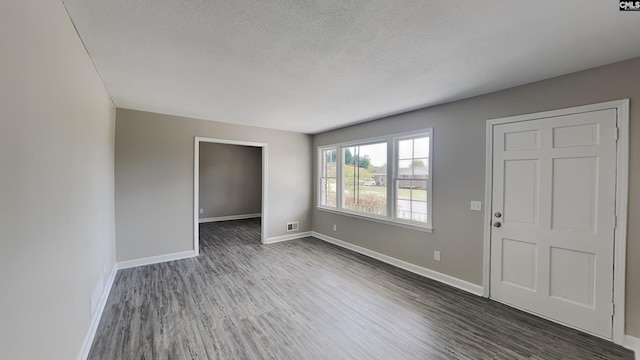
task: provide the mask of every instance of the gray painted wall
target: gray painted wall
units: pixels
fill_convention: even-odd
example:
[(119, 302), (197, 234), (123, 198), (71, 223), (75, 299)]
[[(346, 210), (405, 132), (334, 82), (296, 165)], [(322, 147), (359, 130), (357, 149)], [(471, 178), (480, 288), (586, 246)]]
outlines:
[(201, 142), (200, 146), (199, 191), (199, 207), (205, 211), (198, 216), (202, 218), (207, 218), (261, 213), (262, 197), (262, 149), (257, 147)]
[[(630, 183), (627, 252), (626, 307), (626, 332), (640, 337), (640, 230), (640, 201), (640, 57), (631, 60), (547, 80), (461, 101), (411, 112), (316, 135), (313, 139), (314, 150), (317, 146), (408, 131), (430, 127), (434, 128), (433, 220), (434, 232), (430, 234), (334, 214), (313, 208), (313, 230), (396, 258), (477, 284), (482, 284), (483, 264), (483, 213), (469, 210), (470, 200), (484, 200), (485, 164), (485, 124), (490, 119), (556, 109), (620, 99), (630, 98)], [(438, 262), (433, 260), (433, 250), (440, 250), (443, 258)], [(337, 232), (332, 231), (332, 224), (337, 224)]]
[(268, 144), (267, 238), (286, 235), (286, 222), (299, 220), (301, 232), (311, 230), (311, 158), (311, 137), (303, 134), (252, 127), (131, 110), (118, 109), (116, 125), (115, 185), (117, 244), (117, 260), (122, 261), (193, 250), (193, 182), (194, 136), (264, 143)]
[(114, 214), (114, 143), (115, 109), (61, 2), (57, 1), (3, 1), (0, 13), (0, 43), (2, 47), (0, 58), (0, 216), (0, 357), (4, 359), (76, 359), (90, 327), (90, 298), (99, 279), (106, 281), (115, 263)]

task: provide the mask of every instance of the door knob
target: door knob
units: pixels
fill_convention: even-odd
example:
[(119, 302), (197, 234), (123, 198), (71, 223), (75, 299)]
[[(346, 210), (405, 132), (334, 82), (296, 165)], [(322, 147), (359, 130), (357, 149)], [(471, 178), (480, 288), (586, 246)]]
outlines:
[(502, 216), (501, 212), (495, 212), (494, 215), (496, 218), (500, 218)]
[(498, 228), (501, 227), (502, 223), (501, 225), (501, 222), (497, 221), (495, 222), (494, 222), (493, 226)]

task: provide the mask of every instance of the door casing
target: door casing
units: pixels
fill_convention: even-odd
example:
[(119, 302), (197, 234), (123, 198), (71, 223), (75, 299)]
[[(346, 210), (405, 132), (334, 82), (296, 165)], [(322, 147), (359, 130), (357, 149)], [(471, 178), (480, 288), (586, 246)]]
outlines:
[(199, 256), (199, 171), (200, 143), (213, 143), (235, 145), (255, 147), (261, 148), (262, 152), (262, 194), (261, 217), (261, 243), (266, 245), (267, 237), (267, 220), (268, 176), (268, 144), (264, 143), (215, 138), (201, 137), (196, 136), (194, 139), (194, 173), (193, 177), (194, 181), (193, 220), (193, 234), (194, 232), (193, 244), (195, 256)]
[(490, 289), (491, 233), (492, 229), (491, 222), (493, 172), (493, 130), (496, 125), (519, 122), (606, 109), (616, 109), (617, 113), (618, 139), (616, 147), (616, 212), (617, 222), (614, 234), (614, 280), (613, 297), (614, 305), (613, 328), (613, 339), (607, 339), (619, 344), (624, 344), (625, 304), (626, 237), (627, 223), (629, 137), (629, 99), (618, 100), (569, 108), (488, 120), (486, 126), (486, 142), (485, 189), (483, 272), (483, 296), (491, 298)]

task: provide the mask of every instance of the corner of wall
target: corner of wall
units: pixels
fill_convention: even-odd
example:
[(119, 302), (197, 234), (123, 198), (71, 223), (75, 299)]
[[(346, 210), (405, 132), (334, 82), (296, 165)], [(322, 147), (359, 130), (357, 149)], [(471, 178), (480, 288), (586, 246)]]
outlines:
[(636, 360), (640, 360), (640, 338), (635, 337), (630, 335), (625, 335), (625, 340), (623, 346), (628, 349), (634, 351)]
[(88, 357), (101, 317), (103, 313), (112, 287), (117, 273), (117, 269), (116, 264), (113, 264), (111, 271), (101, 294), (98, 307), (91, 320), (90, 325), (77, 358), (79, 360), (84, 360)]

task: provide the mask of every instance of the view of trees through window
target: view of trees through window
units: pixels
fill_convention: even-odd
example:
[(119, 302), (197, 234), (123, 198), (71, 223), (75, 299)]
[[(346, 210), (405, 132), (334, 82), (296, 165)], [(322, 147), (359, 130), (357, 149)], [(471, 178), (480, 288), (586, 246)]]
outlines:
[(433, 135), (432, 129), (426, 129), (419, 132), (391, 135), (366, 142), (341, 145), (337, 144), (319, 148), (318, 206), (340, 212), (347, 212), (353, 215), (366, 215), (391, 222), (431, 229), (432, 206), (430, 202), (432, 185), (431, 180), (432, 163), (431, 150)]
[(342, 148), (344, 189), (343, 196), (343, 208), (369, 214), (387, 216), (387, 183), (386, 178), (387, 171), (386, 167), (387, 157), (387, 142), (347, 147)]

